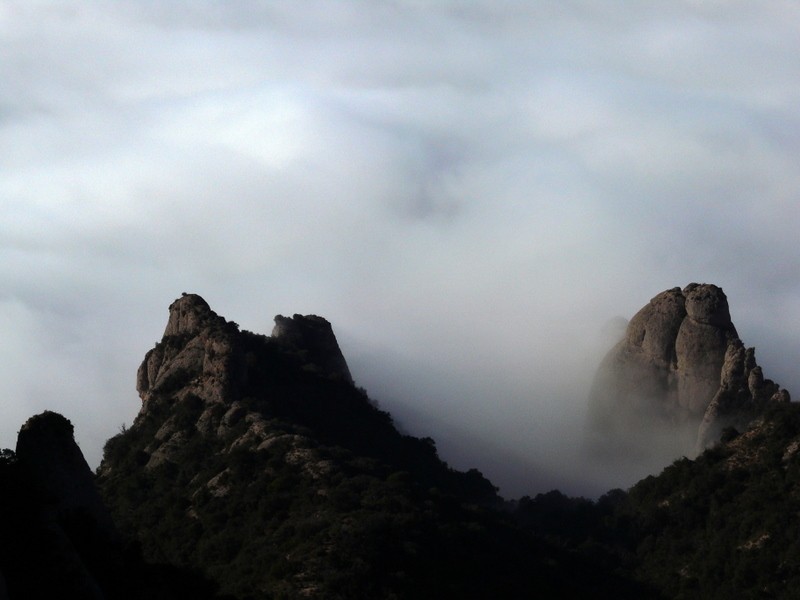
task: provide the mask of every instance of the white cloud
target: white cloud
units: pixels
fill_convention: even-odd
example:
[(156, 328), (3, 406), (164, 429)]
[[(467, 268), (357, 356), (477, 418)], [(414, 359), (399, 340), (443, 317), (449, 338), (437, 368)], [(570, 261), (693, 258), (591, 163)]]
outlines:
[[(0, 369), (11, 420), (57, 394), (86, 446), (99, 446), (138, 406), (131, 384), (139, 360), (162, 331), (168, 303), (182, 291), (201, 292), (217, 311), (249, 328), (268, 333), (274, 313), (314, 312), (328, 317), (347, 342), (356, 375), (425, 434), (446, 439), (447, 457), (464, 466), (475, 464), (513, 493), (532, 492), (510, 474), (538, 472), (533, 487), (570, 479), (570, 436), (578, 434), (586, 384), (597, 356), (596, 332), (614, 315), (629, 316), (658, 291), (695, 280), (719, 283), (728, 292), (735, 321), (748, 344), (756, 344), (768, 375), (800, 390), (792, 364), (800, 346), (791, 308), (798, 298), (793, 240), (798, 227), (796, 157), (800, 147), (798, 10), (792, 2), (678, 2), (665, 6), (627, 2), (609, 8), (592, 2), (507, 2), (354, 2), (265, 3), (148, 2), (7, 2), (0, 4), (0, 78), (0, 275), (8, 344), (59, 376), (44, 388), (18, 358)], [(504, 472), (501, 457), (512, 457), (517, 466)]]

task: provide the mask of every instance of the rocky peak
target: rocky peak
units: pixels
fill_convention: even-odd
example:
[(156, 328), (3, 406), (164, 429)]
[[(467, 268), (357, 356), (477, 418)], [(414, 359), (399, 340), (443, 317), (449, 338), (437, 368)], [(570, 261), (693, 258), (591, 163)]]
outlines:
[[(181, 405), (188, 411), (198, 407), (202, 413), (197, 422), (197, 430), (205, 433), (226, 430), (230, 410), (244, 397), (260, 394), (275, 373), (297, 372), (306, 377), (311, 373), (327, 379), (342, 381), (352, 386), (353, 381), (329, 321), (315, 315), (295, 315), (291, 318), (276, 316), (272, 337), (239, 330), (237, 325), (216, 314), (199, 295), (185, 294), (170, 305), (168, 321), (163, 339), (147, 353), (137, 373), (137, 389), (144, 403), (134, 425), (156, 414), (170, 414), (174, 406)], [(181, 430), (176, 417), (161, 423), (149, 453), (148, 465), (153, 467), (168, 459), (182, 446), (186, 432)]]
[(738, 336), (730, 318), (727, 298), (720, 287), (710, 284), (691, 284), (682, 291), (685, 298), (686, 316), (682, 321), (675, 340), (677, 362), (675, 372), (677, 380), (678, 403), (687, 413), (686, 418), (691, 421), (701, 418), (720, 385), (720, 374), (729, 344), (738, 342)]
[(22, 427), (19, 433), (16, 448), (17, 459), (28, 474), (34, 487), (50, 504), (50, 509), (58, 520), (90, 517), (94, 525), (111, 537), (113, 530), (111, 519), (96, 490), (92, 473), (73, 437), (73, 424), (61, 415), (50, 411), (46, 411), (29, 419)]
[[(418, 555), (427, 582), (390, 593), (376, 587), (371, 572), (368, 589), (353, 588), (349, 563), (361, 574), (363, 565), (393, 565), (386, 581), (409, 570), (402, 561), (419, 559), (391, 539), (405, 534), (402, 524), (417, 521), (423, 508), (442, 506), (448, 520), (472, 513), (477, 506), (500, 505), (497, 489), (476, 470), (461, 474), (439, 459), (432, 439), (420, 440), (397, 431), (389, 414), (378, 409), (363, 390), (356, 388), (329, 321), (315, 315), (277, 316), (271, 337), (240, 330), (223, 319), (218, 320), (199, 297), (184, 297), (172, 304), (165, 337), (147, 354), (139, 370), (138, 387), (144, 404), (132, 426), (107, 442), (97, 478), (118, 515), (135, 526), (148, 559), (168, 557), (194, 568), (207, 570), (224, 583), (223, 593), (238, 597), (410, 597), (433, 577), (441, 579), (438, 569), (431, 569), (428, 556)], [(374, 528), (374, 515), (383, 511), (392, 516), (399, 512), (398, 526)], [(430, 551), (440, 553), (442, 545), (433, 537)], [(443, 527), (423, 525), (419, 532), (440, 531)], [(366, 561), (349, 555), (363, 548)], [(281, 575), (268, 567), (281, 562)], [(455, 556), (463, 556), (463, 548), (457, 544)], [(354, 536), (367, 542), (353, 546)], [(156, 518), (165, 508), (169, 518)], [(348, 548), (343, 560), (339, 548)], [(374, 547), (382, 551), (375, 560)]]
[(631, 319), (623, 340), (610, 350), (598, 369), (590, 395), (590, 427), (594, 441), (603, 446), (630, 446), (628, 438), (640, 435), (639, 451), (646, 454), (660, 444), (663, 456), (676, 457), (715, 442), (722, 429), (730, 425), (742, 427), (752, 419), (764, 402), (789, 396), (774, 383), (764, 379), (752, 348), (746, 350), (732, 322), (727, 297), (717, 285), (692, 283), (681, 289), (676, 287), (659, 293)]
[(66, 456), (74, 458), (76, 452), (81, 452), (75, 447), (74, 438), (74, 428), (71, 422), (60, 414), (50, 411), (44, 411), (43, 413), (33, 416), (21, 426), (18, 437), (16, 453), (19, 459), (43, 452), (62, 457)]
[(685, 287), (682, 293), (685, 298), (685, 304), (688, 317), (700, 323), (711, 325), (724, 329), (734, 329), (731, 320), (727, 298), (721, 288), (712, 284), (702, 284), (692, 283)]
[(315, 315), (304, 315), (295, 314), (291, 319), (280, 315), (275, 317), (275, 325), (272, 332), (272, 338), (291, 351), (302, 353), (307, 364), (329, 376), (338, 377), (349, 383), (353, 383), (351, 375), (330, 324), (326, 319)]
[(217, 315), (199, 295), (185, 294), (170, 305), (168, 321), (162, 340), (147, 353), (137, 373), (137, 389), (145, 405), (154, 397), (170, 391), (185, 390), (183, 395), (194, 394), (209, 402), (221, 402), (231, 386), (236, 384), (239, 373), (236, 368), (241, 358), (237, 352), (236, 337), (239, 333), (236, 325)]
[(181, 298), (176, 299), (169, 307), (169, 316), (164, 336), (194, 335), (210, 324), (221, 319), (210, 308), (207, 302), (200, 295), (184, 293)]

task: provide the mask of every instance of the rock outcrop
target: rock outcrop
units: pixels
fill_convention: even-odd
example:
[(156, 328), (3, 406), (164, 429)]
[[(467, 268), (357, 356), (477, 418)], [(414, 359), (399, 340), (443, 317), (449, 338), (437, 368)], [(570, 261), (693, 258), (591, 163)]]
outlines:
[(241, 380), (243, 357), (235, 341), (238, 334), (238, 327), (216, 314), (199, 295), (185, 294), (170, 305), (167, 325), (161, 342), (147, 353), (137, 373), (137, 390), (146, 406), (152, 396), (177, 390), (181, 390), (181, 397), (195, 395), (210, 403), (220, 403)]
[[(195, 294), (184, 294), (170, 305), (168, 321), (161, 341), (147, 353), (137, 373), (137, 389), (144, 404), (134, 424), (137, 425), (159, 410), (171, 410), (174, 403), (202, 408), (202, 413), (197, 422), (197, 429), (204, 434), (216, 433), (221, 436), (248, 414), (235, 399), (248, 394), (262, 385), (266, 370), (278, 373), (300, 368), (310, 376), (342, 382), (352, 387), (353, 380), (330, 323), (317, 315), (276, 316), (272, 337), (239, 330), (235, 323), (227, 321), (212, 311), (204, 299)], [(170, 462), (185, 444), (187, 436), (174, 415), (161, 424), (148, 448), (147, 468), (153, 468), (165, 462)]]
[(185, 294), (170, 305), (168, 322), (161, 342), (148, 352), (137, 373), (137, 390), (146, 406), (152, 397), (176, 391), (181, 399), (190, 396), (198, 397), (207, 403), (220, 404), (248, 385), (248, 371), (252, 365), (252, 354), (248, 356), (248, 347), (256, 339), (261, 343), (271, 345), (285, 358), (301, 364), (304, 368), (321, 376), (354, 383), (329, 321), (315, 315), (287, 317), (276, 316), (272, 338), (241, 331), (235, 323), (227, 321), (212, 311), (204, 299), (195, 294)]
[(97, 530), (94, 535), (101, 535), (112, 540), (115, 534), (110, 514), (104, 505), (94, 485), (94, 477), (82, 453), (74, 440), (73, 427), (70, 421), (58, 413), (46, 411), (29, 419), (20, 429), (16, 447), (16, 457), (20, 465), (25, 471), (38, 496), (46, 500), (47, 511), (53, 521), (67, 524), (80, 521), (85, 529), (89, 527)]
[(349, 383), (353, 383), (352, 377), (329, 322), (323, 318), (315, 315), (306, 316), (295, 314), (291, 319), (280, 315), (275, 317), (275, 326), (272, 333), (272, 338), (276, 340), (290, 350), (301, 354), (307, 367), (318, 371), (328, 376), (340, 378)]
[(756, 364), (753, 348), (745, 349), (731, 320), (727, 298), (721, 288), (711, 284), (692, 283), (683, 289), (673, 288), (657, 295), (631, 319), (623, 339), (611, 349), (599, 367), (590, 395), (590, 432), (593, 448), (614, 454), (620, 451), (674, 458), (684, 454), (691, 454), (717, 441), (722, 430), (729, 426), (743, 428), (770, 401), (788, 400), (788, 393), (769, 380), (764, 379), (761, 368)]
[(790, 393), (769, 379), (765, 379), (761, 367), (756, 364), (753, 347), (745, 349), (740, 340), (736, 340), (728, 346), (722, 368), (719, 388), (705, 411), (699, 427), (698, 446), (703, 448), (719, 440), (722, 432), (726, 427), (732, 427), (741, 432), (757, 417), (767, 403), (773, 402), (790, 403)]
[(110, 516), (93, 484), (93, 476), (73, 438), (73, 426), (67, 419), (57, 413), (45, 412), (29, 419), (20, 429), (14, 461), (5, 463), (2, 474), (3, 483), (12, 485), (13, 489), (5, 489), (2, 503), (2, 543), (9, 546), (3, 553), (2, 561), (8, 566), (6, 583), (8, 598), (52, 597), (51, 594), (98, 600), (105, 598), (105, 573), (113, 570), (106, 558), (114, 554), (108, 550), (114, 546), (115, 536)]

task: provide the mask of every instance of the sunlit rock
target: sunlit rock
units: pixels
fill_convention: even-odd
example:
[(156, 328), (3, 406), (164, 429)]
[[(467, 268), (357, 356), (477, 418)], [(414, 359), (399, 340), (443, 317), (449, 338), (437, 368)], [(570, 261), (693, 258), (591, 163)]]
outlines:
[(598, 369), (590, 395), (589, 443), (596, 452), (612, 460), (622, 454), (655, 463), (669, 461), (682, 455), (689, 455), (717, 441), (724, 427), (745, 427), (763, 407), (765, 403), (788, 397), (774, 382), (764, 379), (752, 349), (745, 349), (731, 320), (727, 298), (721, 288), (712, 284), (692, 284), (683, 289), (673, 288), (657, 295), (631, 319), (624, 338), (609, 351)]

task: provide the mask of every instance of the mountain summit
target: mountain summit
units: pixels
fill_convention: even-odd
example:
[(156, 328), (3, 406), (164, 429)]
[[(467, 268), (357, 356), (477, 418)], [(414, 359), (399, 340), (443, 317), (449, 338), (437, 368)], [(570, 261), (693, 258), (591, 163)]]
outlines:
[(692, 455), (718, 440), (724, 428), (733, 427), (742, 430), (770, 402), (788, 402), (789, 394), (772, 381), (764, 378), (761, 367), (756, 364), (754, 348), (745, 348), (731, 319), (727, 297), (717, 285), (691, 283), (682, 290), (676, 287), (658, 294), (631, 319), (624, 336), (608, 353), (598, 369), (590, 395), (590, 426), (593, 446), (607, 453), (630, 452), (669, 461), (683, 454)]
[(147, 561), (201, 570), (226, 594), (237, 598), (316, 598), (348, 600), (352, 598), (528, 598), (534, 590), (550, 595), (585, 596), (602, 581), (618, 594), (629, 586), (513, 525), (499, 509), (505, 506), (495, 487), (476, 470), (458, 472), (439, 459), (433, 440), (400, 434), (388, 414), (379, 410), (362, 389), (356, 387), (329, 322), (316, 315), (278, 316), (271, 336), (251, 333), (217, 315), (199, 295), (186, 294), (171, 304), (164, 336), (144, 357), (136, 381), (143, 405), (132, 426), (107, 442), (97, 482), (120, 530), (138, 542)]
[(353, 381), (330, 324), (323, 317), (295, 315), (291, 318), (276, 315), (272, 337), (239, 331), (238, 325), (217, 315), (198, 294), (185, 294), (170, 305), (167, 325), (161, 342), (146, 354), (137, 374), (137, 389), (143, 401), (143, 408), (137, 420), (146, 416), (150, 402), (169, 394), (181, 401), (191, 396), (200, 400), (209, 408), (208, 418), (216, 423), (220, 407), (244, 391), (257, 385), (258, 375), (257, 354), (267, 352), (274, 360), (265, 360), (274, 368), (284, 365), (302, 369), (328, 379), (339, 380), (352, 385)]

